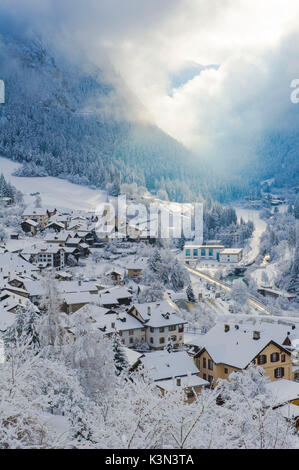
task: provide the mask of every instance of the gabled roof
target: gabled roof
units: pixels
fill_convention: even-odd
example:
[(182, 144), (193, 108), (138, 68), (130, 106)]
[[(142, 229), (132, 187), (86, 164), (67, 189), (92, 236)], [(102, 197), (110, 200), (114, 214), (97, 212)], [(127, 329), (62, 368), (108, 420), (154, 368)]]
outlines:
[(45, 241), (49, 242), (54, 241), (59, 242), (65, 242), (71, 236), (66, 232), (62, 232), (58, 233), (48, 233), (45, 237)]
[(193, 360), (186, 351), (171, 352), (170, 354), (166, 349), (161, 351), (157, 351), (144, 354), (140, 361), (151, 377), (155, 381), (170, 379), (174, 377), (181, 377), (200, 373)]
[(166, 300), (162, 300), (158, 302), (143, 303), (139, 303), (133, 304), (129, 311), (130, 312), (135, 308), (141, 317), (146, 326), (155, 327), (160, 327), (172, 325), (183, 324), (188, 323), (178, 315), (177, 307)]
[[(237, 329), (234, 325), (230, 325), (230, 331), (224, 332), (224, 323), (219, 323), (212, 328), (208, 333), (199, 338), (200, 344), (195, 344), (203, 349), (198, 354), (199, 357), (205, 349), (216, 364), (223, 364), (230, 365), (239, 369), (243, 369), (247, 367), (257, 355), (271, 343), (276, 345), (290, 355), (290, 352), (281, 344), (287, 336), (287, 332), (283, 329), (277, 328), (273, 328), (273, 325), (264, 325), (264, 330), (257, 325), (239, 324)], [(253, 339), (253, 331), (260, 331), (260, 339)]]
[(31, 207), (29, 207), (25, 209), (23, 213), (23, 217), (37, 216), (46, 216), (47, 214), (47, 210), (43, 208)]
[[(286, 403), (290, 401), (299, 400), (299, 383), (297, 382), (284, 379), (269, 382), (266, 386), (268, 390), (272, 393), (277, 404), (281, 404)], [(298, 409), (299, 411), (299, 406)]]
[(31, 219), (26, 219), (23, 223), (23, 224), (27, 224), (32, 226), (34, 227), (38, 227), (38, 223), (35, 221)]

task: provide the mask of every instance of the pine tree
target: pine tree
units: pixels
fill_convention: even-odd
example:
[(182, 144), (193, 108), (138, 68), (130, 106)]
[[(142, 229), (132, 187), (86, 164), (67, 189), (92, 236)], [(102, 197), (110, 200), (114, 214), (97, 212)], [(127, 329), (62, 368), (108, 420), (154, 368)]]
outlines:
[(165, 350), (169, 351), (167, 352), (170, 353), (173, 351), (173, 343), (171, 337), (168, 337), (167, 345), (165, 346)]
[(196, 300), (195, 297), (191, 284), (189, 284), (186, 290), (186, 294), (189, 302), (195, 303)]
[(176, 260), (172, 268), (171, 276), (170, 277), (173, 289), (176, 291), (178, 291), (184, 288), (185, 282), (185, 273), (182, 268), (178, 261)]
[(33, 351), (36, 355), (40, 349), (40, 344), (39, 335), (37, 329), (37, 323), (38, 319), (36, 313), (32, 307), (28, 307), (30, 308), (26, 311), (20, 308), (17, 309), (16, 320), (14, 324), (5, 332), (4, 337), (4, 342), (7, 351), (11, 351), (11, 348), (16, 348), (17, 346), (22, 349), (28, 351)]
[(186, 240), (183, 234), (182, 233), (182, 237), (178, 239), (177, 245), (178, 249), (181, 249), (179, 250), (183, 251), (185, 244)]
[(162, 261), (160, 253), (158, 249), (156, 249), (153, 254), (153, 255), (149, 260), (149, 265), (152, 271), (156, 273), (158, 272)]
[(25, 339), (28, 344), (32, 350), (38, 353), (40, 349), (40, 342), (39, 335), (37, 327), (37, 323), (38, 317), (36, 313), (32, 307), (27, 313), (25, 318), (26, 320), (24, 326), (24, 333)]
[(129, 367), (125, 352), (121, 343), (119, 334), (117, 332), (114, 334), (113, 343), (114, 363), (116, 370), (115, 372), (118, 377), (122, 372), (127, 372)]

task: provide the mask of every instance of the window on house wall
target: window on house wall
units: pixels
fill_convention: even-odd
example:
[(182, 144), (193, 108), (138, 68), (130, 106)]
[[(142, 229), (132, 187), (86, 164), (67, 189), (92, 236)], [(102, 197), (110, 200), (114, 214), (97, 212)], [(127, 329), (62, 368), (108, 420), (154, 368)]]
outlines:
[(165, 342), (165, 338), (163, 337), (162, 336), (159, 340), (160, 344), (166, 343)]
[(208, 368), (209, 370), (213, 370), (213, 362), (210, 358), (208, 361)]
[(281, 368), (278, 368), (274, 370), (274, 374), (275, 378), (282, 378), (284, 375), (284, 368), (280, 367)]
[(123, 332), (122, 334), (122, 331), (119, 331), (119, 336), (122, 336)]
[(281, 362), (286, 362), (286, 356), (287, 355), (283, 354), (281, 356)]
[(183, 325), (179, 325), (178, 328), (178, 332), (180, 333), (184, 332), (184, 325), (182, 324)]
[(122, 339), (122, 344), (125, 344), (125, 339)]
[(209, 375), (208, 378), (209, 383), (212, 385), (214, 378), (213, 380), (213, 376)]
[(203, 368), (206, 368), (206, 358), (203, 358)]
[(186, 249), (186, 257), (190, 257), (191, 254), (190, 249)]
[(163, 328), (165, 327), (160, 327), (159, 330), (160, 333), (163, 333), (165, 329)]
[(207, 380), (207, 376), (204, 372), (203, 377), (204, 378), (202, 379)]
[(153, 341), (153, 338), (151, 336), (150, 338), (150, 342), (152, 345)]
[(258, 358), (258, 364), (261, 365), (266, 364), (267, 360), (267, 356), (265, 355), (259, 355)]
[(276, 353), (272, 353), (271, 356), (271, 362), (278, 362), (279, 360), (279, 353), (275, 352)]
[(129, 335), (133, 335), (134, 334), (134, 330), (129, 330)]
[(189, 398), (193, 398), (194, 397), (194, 393), (191, 389), (191, 391), (188, 391), (186, 394), (188, 399)]
[(194, 257), (198, 257), (198, 249), (194, 249), (193, 251), (193, 255)]
[(133, 338), (130, 338), (129, 341), (131, 345), (133, 342)]
[(169, 331), (175, 331), (176, 329), (176, 325), (170, 325), (168, 328)]
[(206, 256), (206, 250), (205, 249), (201, 249), (201, 255), (202, 257)]
[(213, 250), (211, 247), (209, 250), (209, 256), (212, 257), (213, 255)]
[(228, 374), (228, 368), (225, 368), (224, 371), (225, 374)]
[(154, 328), (152, 327), (150, 327), (150, 332), (153, 333), (154, 332)]

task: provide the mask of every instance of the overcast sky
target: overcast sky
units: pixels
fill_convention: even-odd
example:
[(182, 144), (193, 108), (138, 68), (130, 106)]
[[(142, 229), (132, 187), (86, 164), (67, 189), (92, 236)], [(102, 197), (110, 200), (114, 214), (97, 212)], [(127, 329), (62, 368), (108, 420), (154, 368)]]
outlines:
[[(7, 10), (54, 39), (59, 47), (85, 54), (94, 62), (101, 65), (107, 58), (131, 90), (148, 110), (153, 121), (165, 131), (189, 147), (215, 157), (219, 152), (241, 154), (249, 150), (264, 132), (287, 122), (294, 111), (290, 99), (290, 83), (293, 78), (299, 78), (298, 41), (299, 0), (1, 0), (2, 11)], [(200, 71), (199, 65), (215, 64), (220, 66)]]

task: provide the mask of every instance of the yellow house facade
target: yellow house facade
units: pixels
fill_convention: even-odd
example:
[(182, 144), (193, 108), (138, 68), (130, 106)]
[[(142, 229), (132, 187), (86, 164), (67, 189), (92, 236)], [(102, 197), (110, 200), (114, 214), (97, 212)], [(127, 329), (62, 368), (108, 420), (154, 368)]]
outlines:
[(264, 375), (270, 378), (271, 381), (282, 379), (293, 380), (293, 375), (291, 354), (289, 351), (273, 341), (270, 341), (266, 346), (261, 349), (250, 361), (246, 366), (241, 368), (236, 366), (234, 363), (228, 364), (217, 361), (214, 359), (212, 354), (210, 354), (208, 348), (204, 348), (195, 355), (195, 362), (200, 371), (200, 377), (209, 381), (213, 387), (217, 384), (218, 379), (227, 379), (232, 372), (239, 372), (248, 368), (252, 364), (258, 365), (264, 369)]

